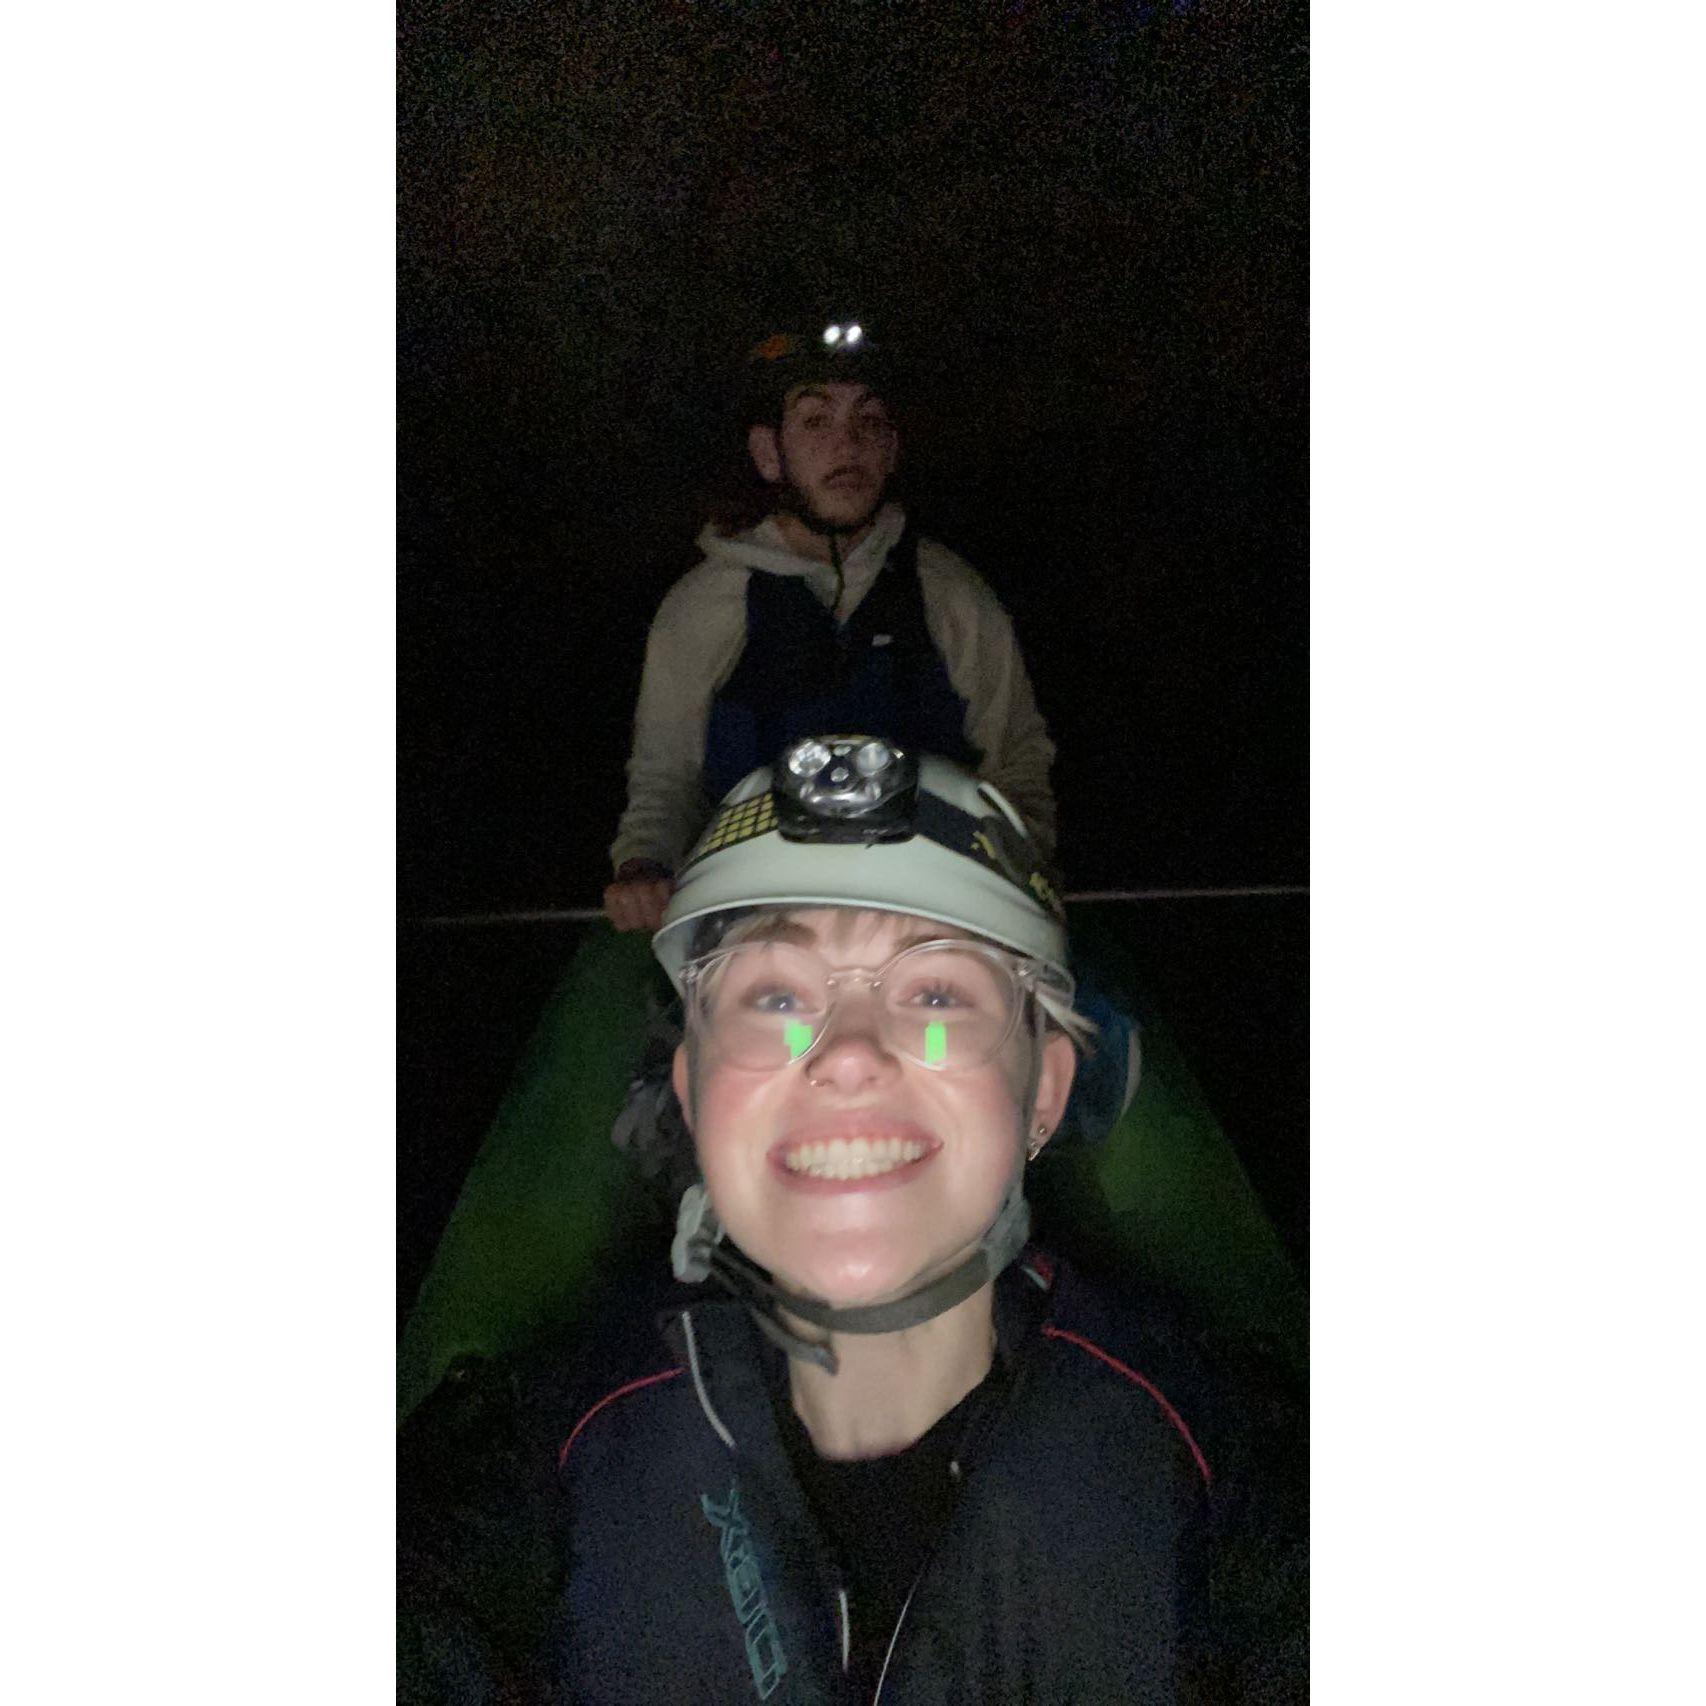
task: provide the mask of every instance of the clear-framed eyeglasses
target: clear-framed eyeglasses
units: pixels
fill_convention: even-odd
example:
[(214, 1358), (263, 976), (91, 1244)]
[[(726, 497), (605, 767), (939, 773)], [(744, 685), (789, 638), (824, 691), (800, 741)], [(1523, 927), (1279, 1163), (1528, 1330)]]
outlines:
[(909, 945), (877, 969), (831, 967), (819, 952), (791, 942), (760, 939), (720, 948), (688, 964), (683, 971), (688, 1022), (718, 1059), (752, 1070), (777, 1070), (810, 1055), (834, 1028), (837, 1011), (850, 997), (870, 1002), (877, 1034), (887, 1052), (925, 1067), (944, 1072), (969, 1070), (993, 1060), (1010, 1039), (1039, 978), (1035, 963), (992, 946), (952, 938)]

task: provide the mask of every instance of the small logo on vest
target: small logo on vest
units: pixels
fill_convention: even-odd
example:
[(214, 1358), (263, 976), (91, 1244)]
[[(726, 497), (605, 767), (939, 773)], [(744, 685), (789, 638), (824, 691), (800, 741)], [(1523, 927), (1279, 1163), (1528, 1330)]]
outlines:
[(874, 634), (871, 643), (873, 647), (881, 647), (886, 646), (892, 643), (893, 638), (893, 634)]
[(768, 1606), (752, 1543), (750, 1526), (740, 1508), (738, 1486), (732, 1485), (725, 1504), (718, 1506), (708, 1494), (701, 1494), (702, 1511), (719, 1533), (719, 1548), (727, 1588), (742, 1628), (746, 1652), (759, 1698), (766, 1699), (775, 1691), (788, 1668)]

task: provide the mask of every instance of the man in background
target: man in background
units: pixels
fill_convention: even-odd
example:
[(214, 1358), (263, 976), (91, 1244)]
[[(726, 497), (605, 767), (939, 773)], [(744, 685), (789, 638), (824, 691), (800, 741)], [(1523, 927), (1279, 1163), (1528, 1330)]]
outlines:
[(605, 892), (605, 911), (619, 930), (657, 930), (677, 867), (723, 793), (795, 737), (824, 728), (879, 734), (904, 746), (954, 757), (1013, 801), (1046, 858), (1054, 856), (1055, 812), (1049, 777), (1054, 751), (1005, 610), (976, 571), (939, 543), (922, 538), (890, 491), (900, 456), (896, 368), (857, 322), (837, 322), (812, 333), (777, 333), (751, 351), (740, 398), (747, 451), (771, 507), (757, 525), (738, 530), (708, 524), (698, 540), (704, 559), (667, 592), (649, 634), (628, 770), (628, 800), (611, 851), (615, 877)]

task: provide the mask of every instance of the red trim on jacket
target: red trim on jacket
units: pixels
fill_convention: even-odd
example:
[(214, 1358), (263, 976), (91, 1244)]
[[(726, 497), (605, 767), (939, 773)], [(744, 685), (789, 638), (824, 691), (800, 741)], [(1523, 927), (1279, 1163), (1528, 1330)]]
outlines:
[(1166, 1416), (1185, 1440), (1207, 1485), (1212, 1485), (1211, 1473), (1205, 1458), (1185, 1422), (1168, 1400), (1150, 1381), (1089, 1340), (1073, 1332), (1046, 1324), (1042, 1329), (1044, 1336), (1069, 1342), (1084, 1350), (1142, 1388), (1154, 1398)]
[(596, 1414), (608, 1405), (627, 1394), (673, 1378), (685, 1372), (680, 1366), (633, 1380), (609, 1393), (592, 1406), (579, 1420), (561, 1448), (558, 1461), (560, 1469), (565, 1463), (568, 1453), (578, 1435)]

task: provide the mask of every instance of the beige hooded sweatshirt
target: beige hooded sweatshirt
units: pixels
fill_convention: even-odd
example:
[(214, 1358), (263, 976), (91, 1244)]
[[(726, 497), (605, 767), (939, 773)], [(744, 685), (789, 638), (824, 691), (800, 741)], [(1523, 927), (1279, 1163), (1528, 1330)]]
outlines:
[[(792, 553), (772, 518), (743, 534), (726, 538), (708, 526), (697, 540), (705, 558), (666, 593), (649, 633), (628, 770), (628, 802), (610, 851), (613, 865), (644, 857), (675, 870), (708, 820), (715, 803), (706, 797), (702, 768), (711, 701), (734, 672), (744, 648), (747, 579), (753, 573), (799, 576), (829, 609), (836, 595), (833, 567)], [(1048, 773), (1055, 751), (1040, 713), (1007, 615), (989, 588), (969, 565), (935, 541), (921, 539), (918, 566), (927, 628), (955, 690), (967, 702), (966, 739), (985, 756), (979, 774), (1006, 794), (1050, 858), (1055, 845), (1055, 811)], [(880, 509), (869, 533), (843, 560), (844, 592), (837, 615), (845, 621), (865, 597), (905, 527), (904, 511), (891, 502)]]

